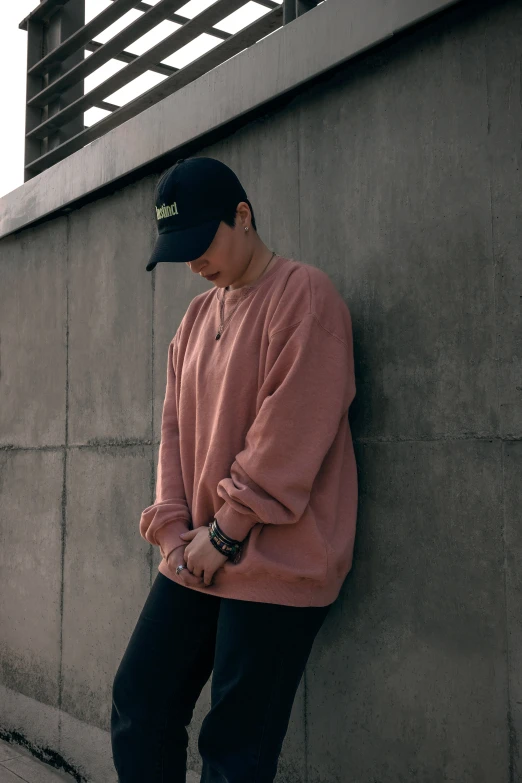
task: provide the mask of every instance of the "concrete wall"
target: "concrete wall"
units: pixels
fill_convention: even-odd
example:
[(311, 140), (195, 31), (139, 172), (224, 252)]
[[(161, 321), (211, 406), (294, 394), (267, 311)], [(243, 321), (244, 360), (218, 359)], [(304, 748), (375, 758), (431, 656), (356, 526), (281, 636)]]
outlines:
[[(277, 783), (440, 783), (521, 783), (522, 773), (518, 742), (522, 734), (522, 522), (520, 518), (522, 451), (521, 183), (520, 174), (522, 8), (518, 0), (479, 1), (452, 10), (351, 63), (300, 94), (288, 106), (199, 151), (222, 159), (238, 172), (253, 203), (260, 233), (273, 250), (324, 268), (345, 298), (353, 317), (358, 393), (350, 414), (360, 475), (360, 509), (355, 566), (318, 638), (298, 693), (280, 763)], [(191, 298), (209, 287), (188, 270), (159, 266), (152, 276), (144, 269), (155, 233), (151, 208), (155, 177), (148, 177), (119, 192), (0, 242), (1, 408), (1, 647), (0, 736), (26, 742), (56, 764), (63, 758), (81, 779), (103, 783), (114, 781), (108, 737), (111, 681), (160, 561), (138, 534), (139, 513), (153, 498), (167, 347)], [(200, 770), (196, 734), (209, 705), (209, 683), (199, 701), (191, 729), (190, 766)]]

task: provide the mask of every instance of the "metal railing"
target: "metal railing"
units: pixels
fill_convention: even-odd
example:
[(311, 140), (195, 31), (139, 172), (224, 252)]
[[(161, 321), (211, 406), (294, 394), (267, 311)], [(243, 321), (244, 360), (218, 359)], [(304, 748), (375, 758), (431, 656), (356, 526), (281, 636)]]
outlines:
[[(24, 181), (29, 179), (197, 78), (318, 4), (319, 0), (255, 0), (267, 13), (232, 35), (213, 26), (247, 4), (247, 0), (218, 0), (190, 20), (178, 13), (188, 0), (161, 0), (154, 5), (136, 0), (111, 0), (111, 5), (85, 24), (85, 0), (40, 0), (40, 4), (18, 26), (28, 32)], [(203, 34), (208, 33), (222, 41), (213, 48), (180, 69), (161, 62)], [(160, 83), (121, 106), (107, 101), (109, 96), (149, 70), (164, 77)], [(180, 25), (173, 33), (138, 56), (125, 49), (166, 19)], [(125, 63), (125, 67), (85, 93), (84, 80), (112, 58)], [(94, 38), (132, 9), (143, 11), (141, 15), (104, 44)], [(94, 106), (110, 113), (91, 126), (84, 126), (84, 113)]]

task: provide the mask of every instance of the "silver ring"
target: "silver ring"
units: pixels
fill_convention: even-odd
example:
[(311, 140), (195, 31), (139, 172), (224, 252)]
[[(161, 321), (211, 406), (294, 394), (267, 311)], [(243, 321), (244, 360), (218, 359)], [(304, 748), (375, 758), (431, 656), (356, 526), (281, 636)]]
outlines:
[(176, 573), (179, 577), (181, 570), (186, 569), (188, 570), (186, 565), (181, 564), (176, 567)]

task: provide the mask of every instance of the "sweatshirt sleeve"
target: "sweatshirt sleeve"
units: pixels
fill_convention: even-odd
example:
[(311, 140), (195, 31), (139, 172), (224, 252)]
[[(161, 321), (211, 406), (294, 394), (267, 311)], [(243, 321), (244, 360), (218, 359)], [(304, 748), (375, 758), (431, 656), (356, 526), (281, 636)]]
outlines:
[(169, 346), (168, 353), (166, 391), (163, 405), (160, 444), (158, 459), (155, 502), (142, 511), (139, 526), (141, 536), (149, 542), (159, 546), (161, 554), (165, 558), (173, 549), (186, 545), (178, 536), (188, 530), (191, 516), (186, 499), (182, 477), (179, 444), (179, 438), (175, 384), (175, 360), (178, 342), (179, 329)]
[(309, 313), (293, 326), (279, 330), (272, 335), (267, 352), (265, 378), (259, 393), (258, 412), (246, 435), (244, 449), (238, 453), (230, 469), (230, 475), (219, 482), (216, 493), (225, 501), (215, 515), (218, 523), (224, 534), (238, 541), (244, 540), (254, 524), (293, 524), (301, 518), (308, 504), (314, 480), (355, 395), (351, 333), (349, 343), (342, 340), (323, 327), (314, 314)]

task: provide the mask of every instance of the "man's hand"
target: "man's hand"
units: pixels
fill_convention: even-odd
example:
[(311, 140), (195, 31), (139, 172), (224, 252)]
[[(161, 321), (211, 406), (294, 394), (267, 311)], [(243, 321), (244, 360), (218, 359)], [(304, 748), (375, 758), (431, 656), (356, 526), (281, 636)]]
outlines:
[[(209, 537), (209, 526), (202, 526), (179, 535), (182, 540), (189, 543), (184, 549), (183, 556), (186, 564), (194, 576), (198, 578), (202, 578), (204, 586), (209, 586), (212, 582), (214, 574), (228, 559), (226, 555), (220, 553), (214, 546)], [(183, 569), (180, 574), (187, 573)]]
[[(184, 552), (187, 546), (182, 546), (175, 549), (169, 556), (167, 564), (168, 568), (175, 573), (175, 571), (178, 565), (186, 565), (184, 557)], [(188, 569), (184, 568), (179, 573), (178, 577), (186, 586), (203, 586), (203, 581), (201, 577), (197, 577), (190, 573)]]

